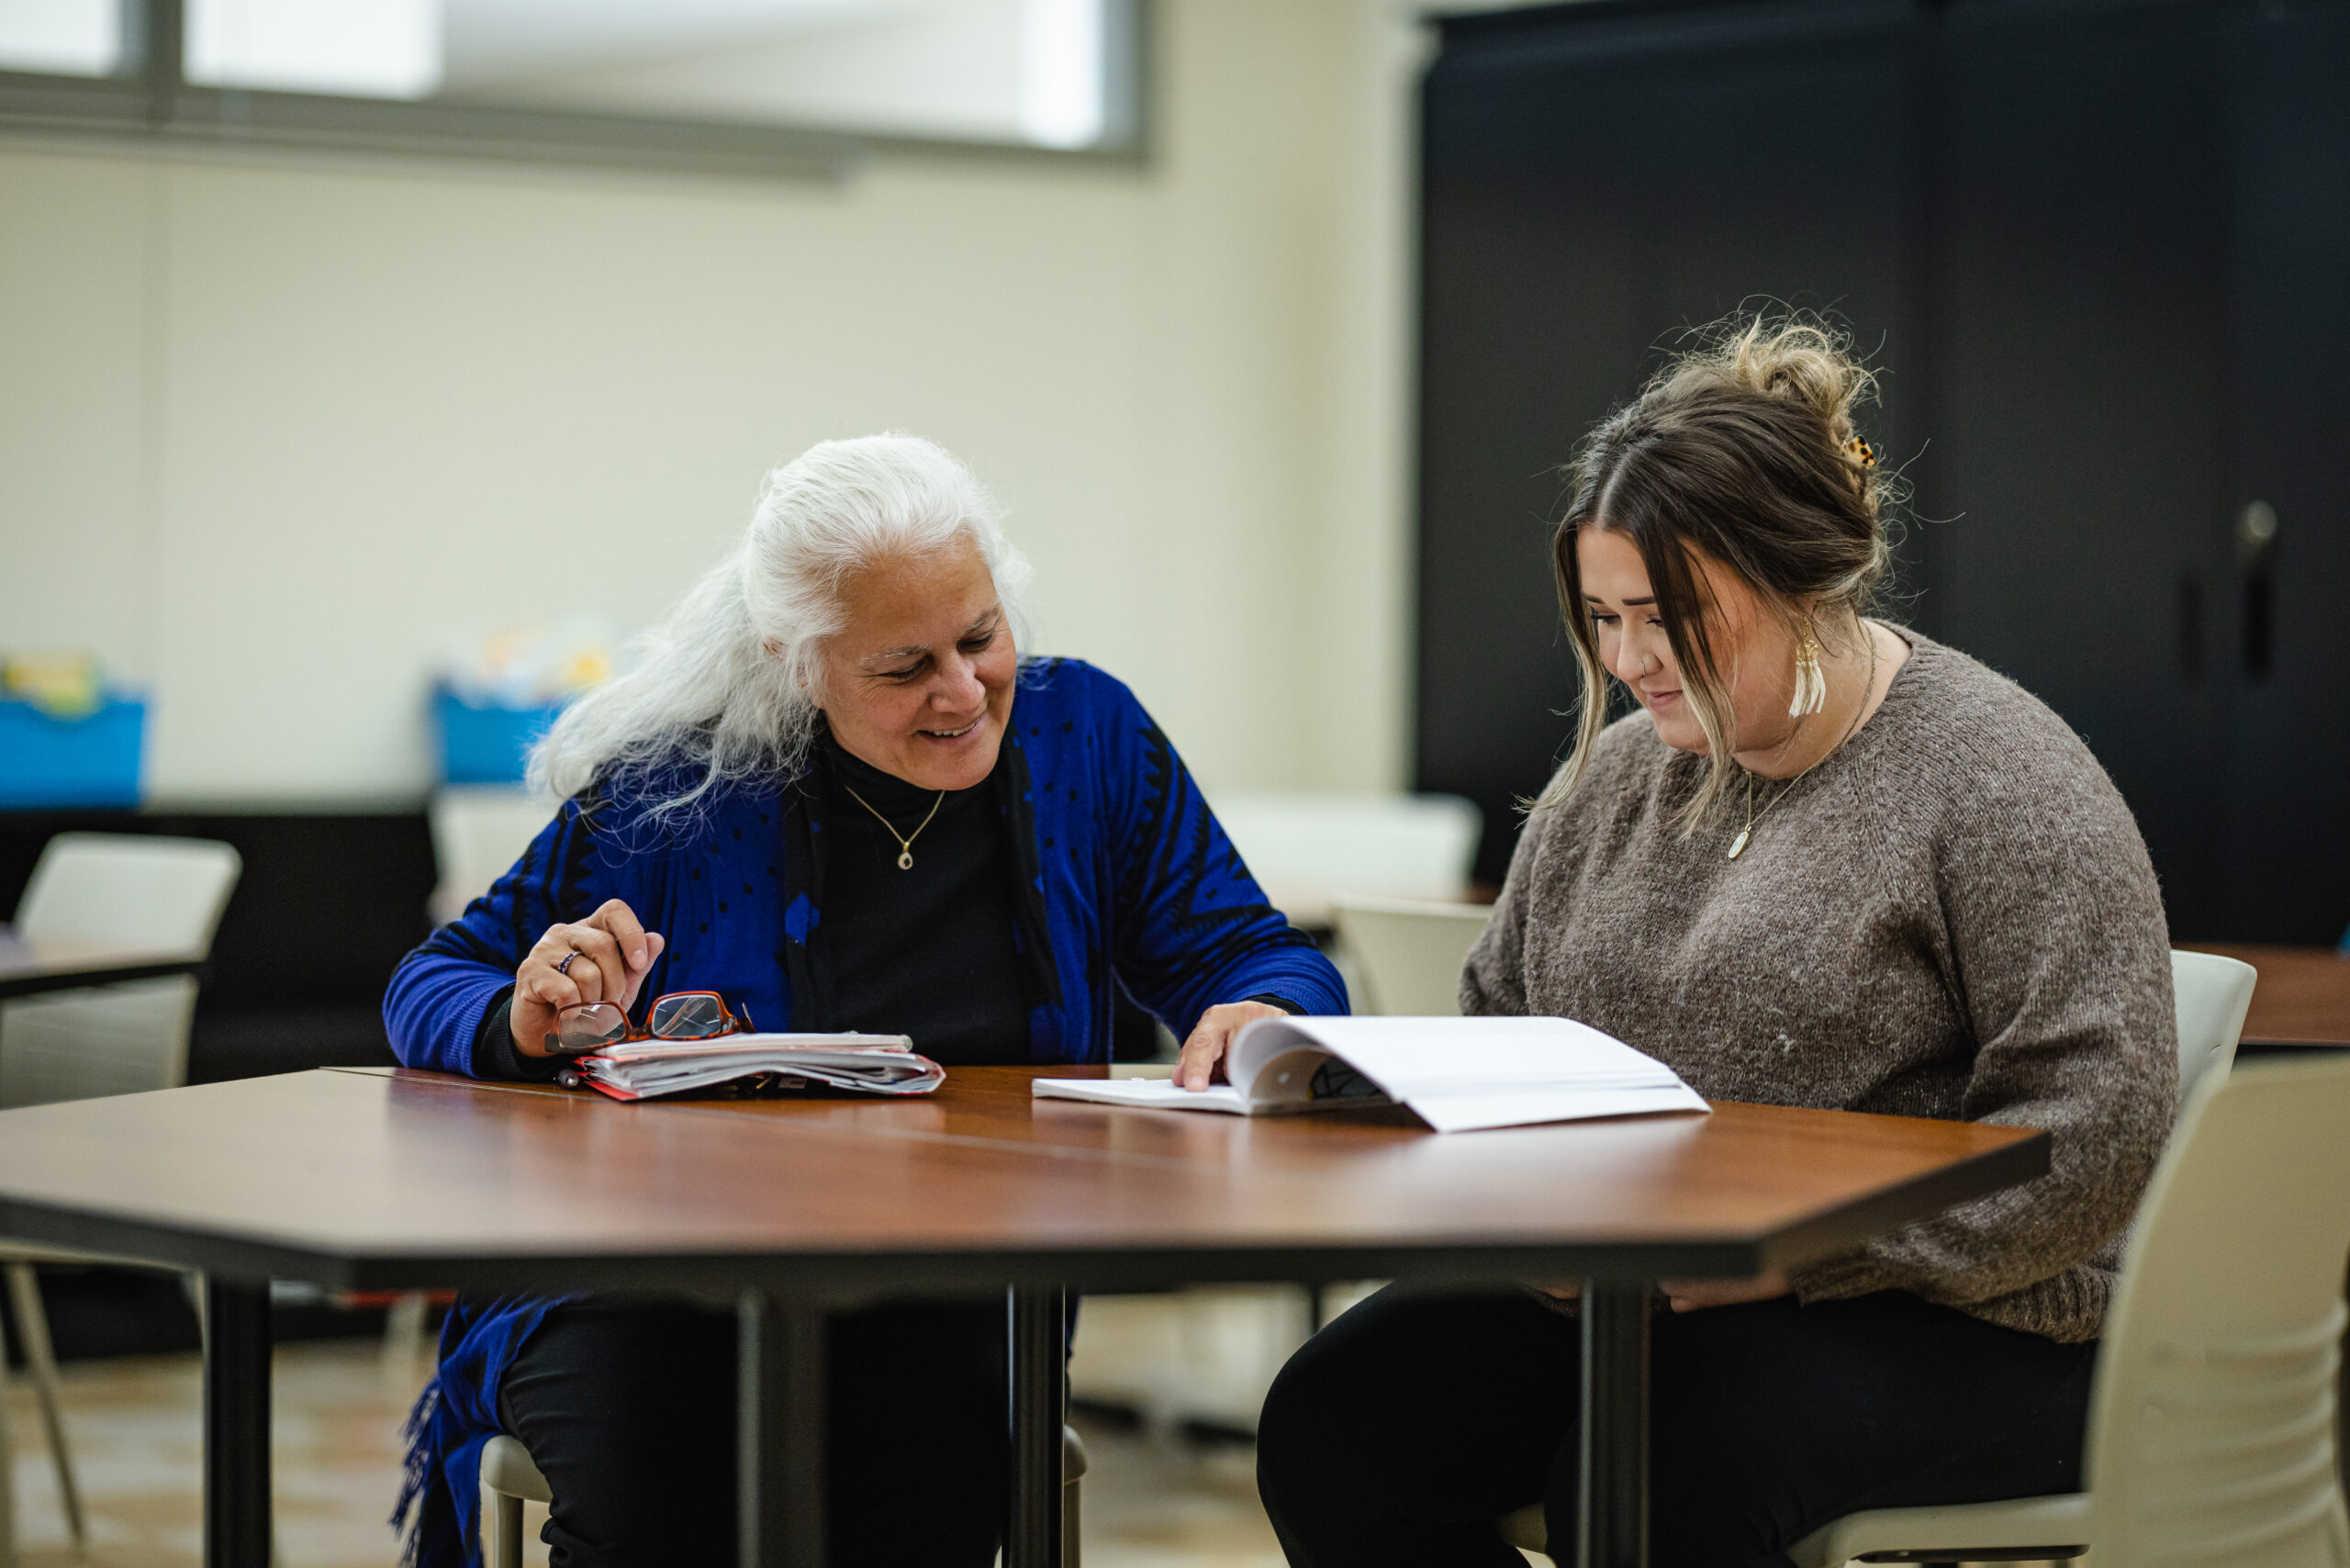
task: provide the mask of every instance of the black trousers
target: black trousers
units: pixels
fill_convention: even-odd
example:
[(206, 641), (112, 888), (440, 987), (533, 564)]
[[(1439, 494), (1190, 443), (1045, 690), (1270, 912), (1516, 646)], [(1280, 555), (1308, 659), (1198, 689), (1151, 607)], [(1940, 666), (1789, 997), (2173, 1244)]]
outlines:
[[(1785, 1567), (1784, 1550), (1822, 1524), (1859, 1508), (1975, 1502), (2077, 1490), (2094, 1344), (2059, 1345), (1896, 1292), (1802, 1307), (1789, 1298), (1656, 1318), (1651, 1347), (1651, 1562), (1658, 1568)], [(1554, 1540), (1566, 1540), (1577, 1509), (1580, 1324), (1517, 1290), (1461, 1294), (1394, 1287), (1348, 1311), (1300, 1350), (1278, 1379), (1259, 1423), (1259, 1488), (1290, 1562), (1299, 1568), (1468, 1565), (1523, 1568), (1492, 1521), (1539, 1500)]]
[[(733, 1315), (668, 1304), (598, 1297), (554, 1309), (525, 1343), (501, 1385), (500, 1416), (547, 1477), (554, 1500), (543, 1536), (553, 1568), (672, 1568), (680, 1564), (730, 1565), (736, 1561), (737, 1323)], [(894, 1305), (833, 1317), (828, 1338), (830, 1562), (835, 1564), (938, 1564), (946, 1568), (987, 1568), (1002, 1538), (1010, 1477), (1005, 1306), (997, 1303)]]

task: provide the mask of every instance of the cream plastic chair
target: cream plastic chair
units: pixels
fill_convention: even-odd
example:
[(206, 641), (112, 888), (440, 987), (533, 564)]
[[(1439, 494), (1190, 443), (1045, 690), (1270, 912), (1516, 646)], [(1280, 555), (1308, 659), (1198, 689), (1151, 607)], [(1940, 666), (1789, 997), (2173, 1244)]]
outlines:
[(2171, 954), (2179, 1049), (2180, 1083), (2179, 1101), (2182, 1114), (2194, 1088), (2207, 1073), (2227, 1074), (2233, 1061), (2257, 978), (2255, 967), (2220, 955), (2175, 950)]
[[(48, 843), (16, 913), (17, 927), (27, 935), (73, 937), (207, 952), (241, 867), (236, 850), (221, 843), (154, 836), (64, 834)], [(193, 977), (173, 977), (10, 1002), (0, 1007), (0, 1108), (178, 1086), (185, 1081), (187, 1043), (196, 991)]]
[(1340, 896), (1330, 908), (1341, 948), (1358, 972), (1365, 995), (1358, 999), (1360, 1012), (1396, 1016), (1449, 1016), (1458, 1014), (1460, 979), (1466, 956), (1491, 916), (1491, 907), (1454, 902)]
[(1476, 805), (1458, 796), (1261, 791), (1219, 794), (1211, 801), (1219, 821), (1272, 904), (1302, 926), (1326, 924), (1333, 901), (1341, 895), (1436, 900), (1458, 898), (1466, 890), (1483, 821)]
[[(1797, 1568), (1824, 1568), (1852, 1561), (1954, 1562), (2040, 1562), (2081, 1555), (2093, 1537), (2091, 1495), (2082, 1494), (1953, 1507), (1878, 1510), (1850, 1516), (1814, 1533), (1790, 1551)], [(2201, 1105), (2207, 1091), (2227, 1081), (2257, 975), (2253, 967), (2216, 955), (2174, 951), (2172, 956), (2181, 1086), (2180, 1129), (2140, 1209), (2137, 1241), (2160, 1226), (2172, 1235), (2185, 1221), (2157, 1216), (2156, 1206), (2187, 1137), (2185, 1127), (2189, 1107)], [(1501, 1525), (1509, 1543), (1538, 1551), (1545, 1551), (1546, 1526), (1539, 1505), (1510, 1514)], [(2136, 1298), (2126, 1276), (2098, 1368), (2102, 1388), (2125, 1327), (2121, 1318), (2122, 1301)], [(2197, 1156), (2208, 1168), (2200, 1179), (2222, 1183), (2232, 1179), (2226, 1146), (2212, 1146)], [(2348, 1229), (2334, 1247), (2333, 1287), (2338, 1296)], [(2263, 1203), (2260, 1191), (2235, 1188), (2241, 1202)], [(2097, 1417), (2093, 1416), (2089, 1449), (2098, 1447)], [(2331, 1415), (2326, 1417), (2326, 1451), (2332, 1453)], [(2333, 1384), (2329, 1372), (2325, 1386), (2329, 1412)], [(2133, 1562), (2107, 1553), (2107, 1562)]]
[(1955, 1507), (1881, 1510), (1850, 1516), (1810, 1536), (1789, 1554), (1799, 1568), (1823, 1568), (1854, 1561), (2006, 1561), (2076, 1557), (2093, 1546), (2099, 1561), (2118, 1567), (2256, 1563), (2271, 1568), (2342, 1568), (2350, 1562), (2350, 1529), (2336, 1470), (2334, 1394), (2344, 1327), (2344, 1267), (2350, 1244), (2350, 1060), (2262, 1062), (2200, 1081), (2150, 1186), (2127, 1257), (2098, 1362), (2081, 1495)]
[[(484, 1500), (483, 1561), (487, 1568), (521, 1568), (523, 1558), (523, 1502), (552, 1503), (554, 1494), (521, 1442), (507, 1434), (492, 1437), (483, 1449), (479, 1475)], [(1080, 1483), (1088, 1464), (1082, 1442), (1073, 1428), (1064, 1427), (1061, 1536), (1063, 1568), (1079, 1568)]]
[(517, 786), (450, 786), (436, 790), (429, 802), (428, 816), (438, 877), (427, 911), (435, 925), (457, 919), (473, 899), (485, 894), (513, 865), (555, 813), (555, 802)]
[[(221, 843), (156, 836), (66, 834), (49, 840), (17, 909), (16, 926), (28, 935), (74, 937), (207, 952), (241, 867), (236, 850)], [(171, 977), (0, 1003), (0, 1106), (16, 1106), (173, 1087), (183, 1083), (197, 982), (191, 977)], [(62, 1417), (58, 1377), (34, 1271), (36, 1261), (91, 1260), (0, 1241), (0, 1262), (52, 1452), (68, 1523), (77, 1552), (85, 1546), (85, 1525)], [(0, 1568), (9, 1561), (11, 1535), (0, 1529)]]

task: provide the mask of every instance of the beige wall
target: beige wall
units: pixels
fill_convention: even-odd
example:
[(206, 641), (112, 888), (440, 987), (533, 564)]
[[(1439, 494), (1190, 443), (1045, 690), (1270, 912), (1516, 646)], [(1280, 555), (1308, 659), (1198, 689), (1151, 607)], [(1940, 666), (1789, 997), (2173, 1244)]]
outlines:
[(589, 608), (635, 625), (655, 618), (739, 529), (761, 472), (817, 439), (892, 427), (926, 433), (958, 452), (999, 489), (1038, 569), (1039, 646), (1094, 658), (1133, 682), (1211, 787), (1392, 787), (1404, 781), (1408, 657), (1404, 516), (1408, 31), (1385, 0), (1161, 0), (1157, 155), (1144, 170), (1019, 160), (882, 155), (840, 185), (627, 176), (291, 155), (169, 156), (129, 146), (0, 142), (0, 648), (88, 644), (153, 693), (149, 787), (157, 799), (348, 800), (417, 792), (430, 778), (421, 695), (443, 638)]

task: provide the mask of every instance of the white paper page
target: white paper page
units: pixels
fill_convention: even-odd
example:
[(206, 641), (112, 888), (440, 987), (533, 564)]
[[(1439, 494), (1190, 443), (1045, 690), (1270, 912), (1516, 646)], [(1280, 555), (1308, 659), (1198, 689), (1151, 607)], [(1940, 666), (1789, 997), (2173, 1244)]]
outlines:
[(1708, 1112), (1707, 1102), (1684, 1086), (1667, 1089), (1539, 1091), (1493, 1094), (1431, 1095), (1412, 1103), (1411, 1108), (1438, 1131), (1476, 1130), (1562, 1121), (1673, 1112)]
[(1179, 1088), (1171, 1079), (1040, 1079), (1034, 1081), (1033, 1094), (1037, 1097), (1052, 1097), (1137, 1107), (1248, 1114), (1248, 1108), (1238, 1090), (1229, 1085), (1215, 1085), (1201, 1092)]
[(1709, 1109), (1668, 1067), (1609, 1036), (1572, 1020), (1547, 1017), (1472, 1018), (1307, 1017), (1248, 1025), (1234, 1050), (1234, 1076), (1246, 1087), (1267, 1064), (1298, 1047), (1330, 1049), (1441, 1131), (1668, 1111), (1704, 1111)]
[(617, 1062), (629, 1063), (775, 1051), (912, 1051), (913, 1043), (907, 1036), (841, 1032), (837, 1033), (768, 1033), (728, 1035), (703, 1040), (649, 1039), (612, 1045), (594, 1053)]

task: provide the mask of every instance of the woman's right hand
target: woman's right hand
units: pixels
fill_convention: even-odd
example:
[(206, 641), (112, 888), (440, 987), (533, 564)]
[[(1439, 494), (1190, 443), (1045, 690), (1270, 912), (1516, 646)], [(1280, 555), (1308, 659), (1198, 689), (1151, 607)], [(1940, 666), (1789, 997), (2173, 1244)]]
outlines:
[[(509, 1014), (510, 1030), (517, 1051), (539, 1058), (554, 1054), (545, 1046), (560, 1008), (584, 1002), (616, 1001), (625, 1009), (632, 1006), (649, 969), (666, 946), (663, 935), (645, 932), (628, 904), (614, 898), (583, 921), (550, 926), (518, 966)], [(557, 969), (572, 954), (567, 969)]]

